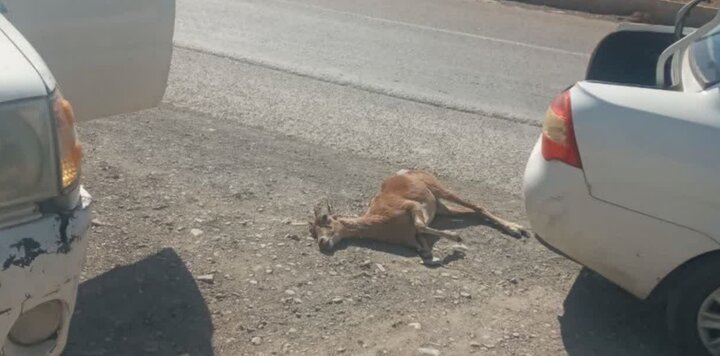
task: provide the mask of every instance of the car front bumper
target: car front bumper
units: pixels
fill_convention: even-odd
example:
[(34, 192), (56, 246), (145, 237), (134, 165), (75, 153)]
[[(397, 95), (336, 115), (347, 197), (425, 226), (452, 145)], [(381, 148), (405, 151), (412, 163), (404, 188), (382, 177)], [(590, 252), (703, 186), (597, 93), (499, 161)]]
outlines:
[[(89, 227), (91, 222), (91, 196), (81, 187), (81, 198), (78, 206), (66, 214), (47, 214), (38, 219), (22, 224), (0, 229), (0, 347), (5, 356), (44, 355), (60, 355), (67, 340), (70, 322), (74, 309), (81, 271), (85, 262)], [(60, 327), (53, 338), (32, 346), (21, 346), (8, 339), (8, 334), (20, 316), (39, 305), (51, 301), (58, 301), (61, 306)]]
[(554, 161), (546, 161), (541, 155), (541, 140), (535, 146), (526, 167), (523, 190), (527, 215), (533, 231), (541, 242), (552, 250), (593, 270), (639, 298), (646, 298), (660, 281), (674, 269), (690, 259), (706, 252), (718, 249), (718, 244), (705, 236), (688, 229), (592, 197), (582, 170)]

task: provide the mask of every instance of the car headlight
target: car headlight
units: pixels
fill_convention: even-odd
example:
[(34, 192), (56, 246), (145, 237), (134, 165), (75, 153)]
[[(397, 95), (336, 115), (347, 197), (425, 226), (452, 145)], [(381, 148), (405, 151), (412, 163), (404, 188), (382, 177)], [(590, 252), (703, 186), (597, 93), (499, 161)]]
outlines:
[(72, 191), (79, 181), (82, 152), (77, 136), (73, 111), (69, 102), (58, 91), (50, 97), (50, 102), (45, 98), (24, 100), (0, 105), (0, 209), (10, 206), (56, 198)]
[(0, 208), (13, 205), (52, 197), (57, 194), (58, 186), (57, 164), (55, 160), (54, 129), (48, 104), (47, 98), (27, 100), (0, 105)]

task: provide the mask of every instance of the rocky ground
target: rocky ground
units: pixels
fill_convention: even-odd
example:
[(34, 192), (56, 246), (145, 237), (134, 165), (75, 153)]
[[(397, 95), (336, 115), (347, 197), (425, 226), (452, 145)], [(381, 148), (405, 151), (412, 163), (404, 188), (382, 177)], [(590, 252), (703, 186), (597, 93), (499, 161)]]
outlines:
[[(342, 213), (360, 212), (385, 176), (399, 167), (239, 125), (235, 121), (177, 109), (167, 103), (163, 108), (127, 117), (101, 120), (81, 125), (81, 134), (86, 144), (85, 183), (94, 196), (96, 220), (67, 355), (160, 355), (383, 354), (399, 355), (426, 354), (550, 355), (663, 354), (667, 346), (662, 340), (662, 319), (655, 310), (636, 301), (602, 279), (547, 251), (535, 241), (519, 242), (477, 222), (441, 221), (440, 226), (458, 229), (465, 238), (469, 251), (456, 250), (450, 242), (438, 241), (434, 253), (445, 261), (441, 268), (425, 268), (413, 251), (379, 244), (347, 243), (331, 255), (321, 254), (304, 225), (313, 204), (328, 196)], [(524, 221), (519, 196), (489, 199), (490, 195), (503, 195), (483, 186), (446, 178), (449, 185), (476, 202), (495, 201), (489, 208), (510, 219)]]

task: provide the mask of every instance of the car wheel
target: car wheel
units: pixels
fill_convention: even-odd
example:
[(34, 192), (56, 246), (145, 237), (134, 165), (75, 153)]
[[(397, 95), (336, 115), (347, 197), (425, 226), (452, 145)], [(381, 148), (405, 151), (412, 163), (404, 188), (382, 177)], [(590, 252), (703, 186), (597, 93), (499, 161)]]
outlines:
[(669, 295), (667, 309), (667, 320), (669, 332), (679, 347), (683, 355), (705, 355), (720, 356), (720, 259), (715, 259), (706, 263), (693, 266), (683, 273), (679, 283)]

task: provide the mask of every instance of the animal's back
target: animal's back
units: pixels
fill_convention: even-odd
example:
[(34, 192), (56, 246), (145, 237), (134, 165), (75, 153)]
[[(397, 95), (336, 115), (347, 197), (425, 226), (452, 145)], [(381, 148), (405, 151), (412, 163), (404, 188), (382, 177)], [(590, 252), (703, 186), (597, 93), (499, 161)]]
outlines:
[[(429, 199), (429, 195), (433, 195), (426, 183), (426, 176), (429, 174), (421, 171), (400, 170), (396, 175), (386, 178), (382, 184), (380, 194), (382, 196), (387, 196), (390, 202), (397, 200), (401, 202), (404, 200), (412, 200), (421, 202)], [(390, 197), (397, 198), (399, 199), (390, 199)]]
[(439, 190), (444, 190), (443, 186), (437, 178), (432, 174), (428, 172), (419, 170), (412, 170), (402, 169), (396, 173), (396, 175), (386, 178), (381, 187), (381, 193), (396, 194), (406, 196), (417, 196), (414, 193), (428, 189), (433, 193)]
[(368, 213), (372, 215), (380, 215), (388, 217), (396, 217), (399, 215), (409, 215), (409, 210), (412, 205), (420, 204), (425, 209), (430, 220), (434, 217), (435, 208), (437, 201), (432, 189), (427, 183), (433, 184), (436, 179), (431, 174), (422, 171), (402, 170), (395, 175), (387, 178), (383, 182), (379, 193), (373, 199)]

